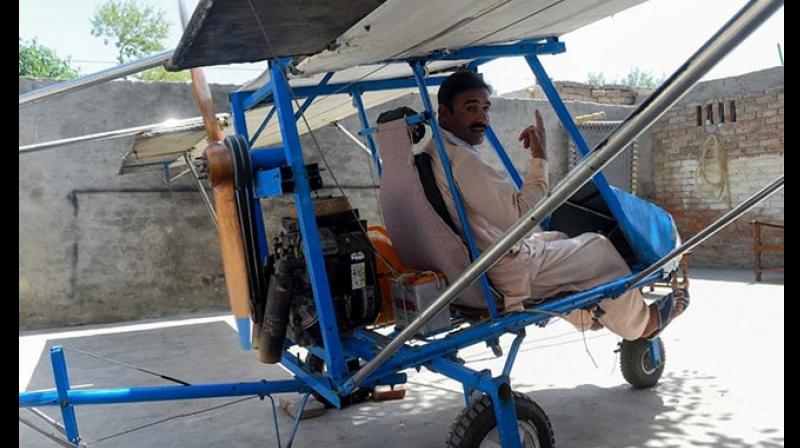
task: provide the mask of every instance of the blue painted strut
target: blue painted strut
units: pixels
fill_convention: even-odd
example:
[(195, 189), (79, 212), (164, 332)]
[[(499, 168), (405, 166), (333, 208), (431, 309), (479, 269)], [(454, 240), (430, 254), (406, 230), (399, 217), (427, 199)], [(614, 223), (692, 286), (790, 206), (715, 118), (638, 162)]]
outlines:
[(335, 381), (341, 380), (346, 372), (346, 368), (327, 274), (321, 249), (318, 230), (310, 195), (310, 190), (301, 145), (292, 107), (289, 87), (280, 64), (270, 61), (271, 83), (273, 87), (272, 96), (278, 112), (286, 159), (293, 172), (295, 187), (294, 195), (297, 214), (303, 242), (304, 253), (311, 282), (325, 351), (324, 359), (330, 377)]
[[(65, 428), (65, 433), (68, 440), (73, 443), (78, 444), (80, 440), (77, 423), (73, 406), (69, 399), (70, 389), (70, 384), (62, 346), (55, 346), (51, 351), (51, 359), (54, 375), (56, 387), (56, 394), (57, 403), (60, 407)], [(20, 405), (22, 402), (22, 395), (20, 395)]]
[(491, 126), (488, 126), (486, 130), (486, 137), (494, 149), (512, 180), (518, 191), (522, 187), (523, 181), (510, 158), (502, 145), (502, 144)]
[[(424, 66), (420, 63), (414, 63), (412, 67), (420, 92), (421, 99), (426, 110), (431, 118), (430, 125), (435, 143), (448, 183), (457, 211), (462, 230), (463, 236), (467, 242), (468, 247), (470, 251), (471, 260), (475, 260), (479, 255), (472, 231), (465, 212), (461, 195), (455, 183), (452, 172), (449, 159), (443, 141), (438, 125), (437, 119), (424, 81)], [(487, 303), (487, 307), (492, 318), (496, 318), (498, 314), (496, 308), (493, 295), (485, 273), (480, 276), (480, 281)]]
[[(362, 128), (364, 131), (370, 128), (368, 119), (361, 96), (361, 91), (355, 87), (352, 91), (353, 102), (357, 109)], [(367, 134), (365, 137), (368, 147), (372, 155), (373, 160), (377, 170), (379, 178), (382, 176), (382, 168), (374, 140), (371, 134)]]

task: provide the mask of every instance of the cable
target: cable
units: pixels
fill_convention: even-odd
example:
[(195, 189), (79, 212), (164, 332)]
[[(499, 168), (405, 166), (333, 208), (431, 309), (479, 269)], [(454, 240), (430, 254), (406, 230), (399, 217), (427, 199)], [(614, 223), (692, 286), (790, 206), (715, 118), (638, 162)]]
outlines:
[(113, 364), (142, 372), (151, 375), (173, 382), (186, 386), (192, 385), (185, 381), (163, 374), (142, 368), (106, 357), (74, 348), (63, 346), (64, 350), (73, 352), (108, 362)]
[[(724, 195), (728, 207), (732, 209), (732, 203), (728, 171), (728, 157), (724, 145), (716, 135), (710, 134), (703, 144), (699, 161), (699, 172), (703, 179), (709, 184), (720, 189), (717, 194), (717, 200), (722, 200)], [(713, 149), (717, 162), (719, 173), (719, 177), (715, 182), (710, 179), (706, 163), (707, 155)]]

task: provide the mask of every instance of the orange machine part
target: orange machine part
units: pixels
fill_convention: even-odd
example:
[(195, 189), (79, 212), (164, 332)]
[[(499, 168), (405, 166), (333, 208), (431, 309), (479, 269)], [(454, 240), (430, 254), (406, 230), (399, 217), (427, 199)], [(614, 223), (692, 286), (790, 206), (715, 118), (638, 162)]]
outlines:
[(394, 323), (394, 316), (392, 304), (390, 281), (395, 275), (392, 270), (383, 259), (384, 258), (391, 264), (395, 271), (404, 272), (406, 268), (395, 251), (386, 231), (381, 225), (370, 225), (368, 228), (368, 236), (372, 245), (382, 257), (376, 257), (376, 261), (378, 280), (382, 298), (382, 304), (380, 313), (374, 325), (384, 325)]

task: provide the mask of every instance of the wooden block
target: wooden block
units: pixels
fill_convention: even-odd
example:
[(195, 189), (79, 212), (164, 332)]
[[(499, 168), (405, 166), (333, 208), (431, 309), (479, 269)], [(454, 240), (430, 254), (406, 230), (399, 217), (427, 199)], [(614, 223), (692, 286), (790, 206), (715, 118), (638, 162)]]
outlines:
[[(301, 415), (301, 420), (316, 417), (324, 414), (326, 411), (324, 404), (318, 401), (312, 394), (308, 399)], [(296, 418), (298, 409), (303, 398), (299, 396), (294, 399), (280, 398), (279, 401), (279, 407), (285, 412), (293, 418)]]
[(373, 390), (372, 394), (373, 400), (378, 401), (383, 401), (401, 399), (405, 397), (406, 391), (403, 385), (395, 385), (393, 390), (390, 386), (376, 386)]

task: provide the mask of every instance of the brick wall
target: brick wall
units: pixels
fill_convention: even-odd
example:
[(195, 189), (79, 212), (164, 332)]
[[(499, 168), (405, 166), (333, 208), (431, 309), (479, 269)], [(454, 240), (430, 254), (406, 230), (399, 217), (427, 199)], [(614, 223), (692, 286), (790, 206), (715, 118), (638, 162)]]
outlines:
[[(563, 100), (568, 101), (582, 101), (606, 104), (627, 105), (631, 105), (636, 104), (648, 95), (650, 91), (638, 89), (627, 86), (614, 85), (596, 86), (570, 81), (556, 81), (555, 85)], [(544, 93), (538, 85), (526, 90), (527, 97), (535, 99), (545, 99)]]
[[(691, 93), (662, 117), (652, 128), (654, 201), (673, 214), (684, 240), (693, 235), (730, 209), (726, 192), (720, 197), (720, 188), (711, 184), (720, 180), (721, 166), (718, 156), (719, 147), (726, 153), (730, 202), (735, 206), (784, 172), (784, 100), (783, 67), (737, 77), (699, 84)], [(692, 259), (694, 265), (753, 267), (753, 253), (750, 221), (756, 219), (783, 224), (784, 218), (784, 195), (782, 190), (695, 249)], [(783, 266), (783, 255), (770, 254), (763, 257), (766, 266)], [(782, 232), (770, 232), (768, 238), (782, 240)], [(701, 158), (704, 162), (707, 180), (702, 177)]]

